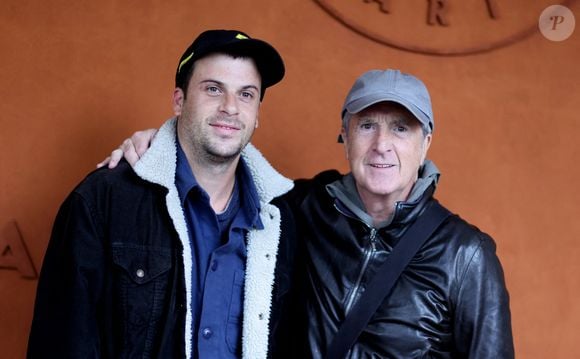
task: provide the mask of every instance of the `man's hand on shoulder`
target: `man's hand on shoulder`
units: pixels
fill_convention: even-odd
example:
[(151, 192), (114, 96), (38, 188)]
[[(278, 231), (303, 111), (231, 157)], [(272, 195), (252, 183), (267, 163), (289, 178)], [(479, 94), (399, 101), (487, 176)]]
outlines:
[(150, 146), (158, 130), (156, 129), (149, 129), (135, 132), (130, 138), (125, 139), (119, 147), (111, 152), (111, 155), (104, 159), (104, 160), (97, 164), (97, 168), (108, 166), (109, 169), (115, 168), (123, 157), (128, 161), (131, 166), (134, 166), (136, 162), (140, 159)]

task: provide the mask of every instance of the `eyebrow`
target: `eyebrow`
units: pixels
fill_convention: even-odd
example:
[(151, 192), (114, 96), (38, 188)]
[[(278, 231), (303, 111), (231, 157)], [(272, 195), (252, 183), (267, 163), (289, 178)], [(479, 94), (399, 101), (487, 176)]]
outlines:
[[(214, 84), (221, 86), (221, 87), (225, 87), (223, 82), (213, 79), (207, 79), (199, 82), (201, 84), (211, 83)], [(253, 89), (257, 92), (260, 92), (259, 88), (257, 86), (253, 85), (244, 85), (246, 86), (242, 86), (241, 90), (244, 90)]]
[(396, 124), (403, 124), (408, 125), (412, 123), (413, 121), (413, 119), (407, 116), (403, 115), (396, 117), (393, 122)]
[(204, 84), (209, 83), (218, 85), (222, 86), (225, 85), (221, 82), (217, 80), (211, 79), (205, 79), (207, 80), (202, 80), (198, 83), (200, 84)]
[(356, 119), (359, 121), (377, 121), (377, 119), (371, 116), (367, 115), (362, 115), (364, 116), (356, 116)]
[(242, 90), (254, 89), (255, 91), (259, 93), (260, 91), (257, 86), (253, 85), (247, 85), (242, 87)]

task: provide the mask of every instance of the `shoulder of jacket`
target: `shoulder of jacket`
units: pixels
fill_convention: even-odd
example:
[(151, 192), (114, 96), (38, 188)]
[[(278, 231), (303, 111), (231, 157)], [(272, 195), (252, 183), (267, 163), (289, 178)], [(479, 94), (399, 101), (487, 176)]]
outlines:
[(92, 201), (102, 200), (113, 194), (121, 196), (130, 196), (134, 193), (139, 192), (146, 188), (151, 188), (155, 185), (144, 180), (138, 176), (127, 162), (123, 160), (113, 169), (103, 168), (97, 169), (88, 174), (72, 191), (86, 200), (94, 200)]
[(474, 262), (484, 262), (492, 258), (496, 259), (496, 244), (492, 237), (475, 226), (469, 223), (457, 215), (452, 215), (442, 229), (446, 247), (451, 256), (455, 257), (455, 261), (459, 268), (467, 269)]
[(313, 188), (318, 187), (323, 187), (331, 183), (341, 179), (344, 176), (336, 170), (332, 169), (321, 172), (317, 174), (313, 177), (308, 179), (298, 179), (294, 181), (296, 191), (302, 191)]
[(80, 182), (76, 187), (75, 190), (82, 190), (96, 186), (109, 185), (125, 180), (130, 173), (134, 173), (129, 164), (123, 159), (119, 163), (115, 168), (111, 169), (105, 167), (96, 169), (87, 174)]
[(294, 204), (302, 202), (303, 199), (311, 193), (315, 191), (322, 191), (326, 192), (325, 186), (337, 180), (341, 179), (343, 175), (336, 170), (326, 170), (316, 175), (312, 178), (295, 179), (293, 189), (283, 196), (284, 199)]
[(476, 253), (484, 251), (495, 255), (495, 251), (496, 247), (495, 242), (492, 237), (475, 226), (471, 224), (456, 214), (451, 214), (438, 229), (434, 237), (435, 240), (434, 245), (444, 245), (444, 251), (449, 258), (455, 258), (455, 260), (467, 264)]

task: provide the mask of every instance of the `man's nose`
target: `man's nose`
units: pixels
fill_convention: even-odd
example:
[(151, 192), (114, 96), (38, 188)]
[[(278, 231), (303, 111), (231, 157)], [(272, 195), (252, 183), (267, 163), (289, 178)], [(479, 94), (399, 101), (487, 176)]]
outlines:
[(376, 134), (375, 138), (374, 149), (376, 152), (380, 153), (384, 153), (390, 151), (392, 148), (392, 135), (388, 130), (388, 129), (381, 128)]
[(220, 111), (224, 112), (229, 115), (234, 115), (238, 113), (238, 105), (237, 98), (235, 94), (228, 93), (224, 93), (223, 100), (220, 106)]

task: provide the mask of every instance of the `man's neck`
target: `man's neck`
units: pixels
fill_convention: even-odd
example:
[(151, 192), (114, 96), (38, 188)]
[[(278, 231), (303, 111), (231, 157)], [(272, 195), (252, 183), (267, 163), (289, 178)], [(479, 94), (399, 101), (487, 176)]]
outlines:
[(223, 212), (226, 208), (234, 188), (236, 169), (239, 162), (239, 155), (234, 160), (223, 163), (213, 163), (206, 161), (201, 161), (197, 158), (194, 158), (186, 153), (186, 156), (192, 172), (198, 184), (209, 194), (211, 208), (217, 213)]
[(363, 198), (363, 202), (365, 206), (367, 213), (372, 217), (374, 226), (384, 222), (390, 218), (393, 214), (395, 209), (395, 201), (367, 201)]
[(395, 206), (397, 202), (405, 200), (409, 194), (410, 190), (408, 191), (401, 196), (387, 196), (389, 195), (381, 196), (365, 196), (365, 192), (359, 191), (359, 195), (365, 207), (366, 212), (372, 217), (374, 225), (378, 225), (385, 222), (393, 216), (395, 211)]

